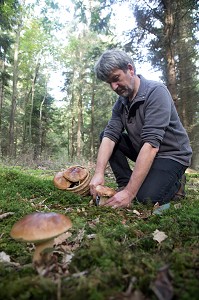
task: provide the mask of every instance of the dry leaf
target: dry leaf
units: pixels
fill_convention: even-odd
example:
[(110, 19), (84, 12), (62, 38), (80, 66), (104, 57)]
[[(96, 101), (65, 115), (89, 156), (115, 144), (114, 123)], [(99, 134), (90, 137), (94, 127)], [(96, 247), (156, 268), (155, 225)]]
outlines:
[(176, 203), (175, 205), (174, 203), (174, 208), (177, 209), (178, 209), (182, 208), (182, 204), (180, 203)]
[(97, 234), (90, 234), (86, 236), (88, 237), (86, 238), (91, 239), (95, 239), (96, 235)]
[(14, 214), (14, 212), (6, 212), (8, 213), (4, 213), (0, 215), (0, 220), (5, 218)]
[(64, 264), (68, 264), (68, 266), (71, 261), (74, 255), (75, 254), (71, 253), (69, 254), (64, 254), (62, 259), (62, 263)]
[(10, 256), (5, 253), (6, 252), (0, 252), (0, 262), (10, 262)]
[(140, 216), (140, 212), (136, 210), (133, 210), (133, 213), (139, 216)]
[(160, 243), (165, 240), (168, 236), (163, 232), (158, 230), (157, 228), (153, 233), (153, 240), (159, 241), (157, 242)]
[(172, 300), (173, 298), (173, 287), (170, 281), (168, 266), (166, 266), (158, 270), (158, 273), (154, 283), (151, 284), (151, 288), (159, 300)]
[(68, 232), (61, 234), (61, 235), (54, 239), (54, 245), (56, 246), (63, 243), (64, 242), (72, 235), (70, 232)]

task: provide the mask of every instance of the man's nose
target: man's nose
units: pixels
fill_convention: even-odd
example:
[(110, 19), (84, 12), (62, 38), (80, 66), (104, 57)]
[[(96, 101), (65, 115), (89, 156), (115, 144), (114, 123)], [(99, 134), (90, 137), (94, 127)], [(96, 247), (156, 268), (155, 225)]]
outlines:
[(118, 87), (118, 86), (117, 82), (112, 82), (110, 85), (113, 91), (115, 91)]

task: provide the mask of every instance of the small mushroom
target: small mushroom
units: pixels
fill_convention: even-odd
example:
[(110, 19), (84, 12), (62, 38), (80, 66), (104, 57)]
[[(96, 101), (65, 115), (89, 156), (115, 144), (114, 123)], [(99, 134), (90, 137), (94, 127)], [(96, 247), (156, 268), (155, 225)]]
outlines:
[(63, 170), (62, 172), (59, 172), (55, 174), (53, 181), (55, 186), (59, 189), (65, 190), (66, 189), (70, 187), (72, 183), (63, 176), (63, 172), (64, 174)]
[(72, 182), (77, 182), (81, 181), (86, 178), (87, 174), (88, 176), (88, 171), (86, 169), (79, 166), (73, 166), (75, 167), (70, 167), (66, 169), (63, 173), (63, 176), (68, 180)]
[(116, 191), (112, 188), (105, 186), (99, 185), (96, 187), (96, 191), (99, 198), (99, 203), (98, 205), (106, 204), (104, 203), (110, 198), (116, 194)]
[[(42, 253), (45, 249), (49, 248), (53, 248), (54, 238), (62, 234), (72, 227), (72, 223), (69, 217), (58, 213), (51, 212), (45, 213), (40, 212), (36, 212), (25, 216), (13, 225), (10, 234), (13, 239), (24, 242), (33, 243), (35, 244), (35, 251), (33, 255), (33, 263), (41, 264), (43, 260), (43, 256)], [(48, 261), (50, 258), (50, 254), (48, 253), (45, 258)]]

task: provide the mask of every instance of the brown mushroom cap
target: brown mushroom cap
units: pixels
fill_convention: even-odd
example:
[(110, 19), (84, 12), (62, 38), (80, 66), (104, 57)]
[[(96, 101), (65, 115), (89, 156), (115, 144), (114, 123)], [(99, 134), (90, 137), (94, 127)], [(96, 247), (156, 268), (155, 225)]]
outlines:
[(54, 185), (58, 188), (64, 190), (70, 187), (71, 186), (71, 182), (64, 177), (63, 174), (65, 172), (59, 172), (55, 174), (53, 181)]
[(72, 182), (77, 182), (81, 181), (86, 178), (87, 174), (88, 176), (88, 171), (86, 169), (79, 166), (73, 166), (75, 167), (70, 167), (66, 169), (63, 173), (63, 176), (68, 180)]
[(70, 219), (66, 216), (58, 213), (50, 212), (48, 213), (37, 212), (27, 215), (14, 224), (11, 230), (10, 234), (12, 238), (26, 242), (37, 243), (41, 243), (48, 240), (52, 239), (57, 236), (65, 232), (72, 227), (72, 223)]
[(116, 191), (112, 188), (106, 186), (98, 185), (96, 188), (97, 195), (101, 197), (111, 197), (116, 194)]

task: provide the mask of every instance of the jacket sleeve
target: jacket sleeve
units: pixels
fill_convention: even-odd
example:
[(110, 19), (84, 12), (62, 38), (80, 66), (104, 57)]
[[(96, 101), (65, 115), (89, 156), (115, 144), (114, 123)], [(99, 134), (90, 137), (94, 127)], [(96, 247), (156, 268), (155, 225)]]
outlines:
[(113, 107), (112, 111), (112, 115), (104, 131), (104, 137), (107, 137), (116, 143), (119, 139), (121, 134), (124, 129), (124, 128), (121, 117), (122, 113), (123, 106), (122, 103), (119, 98)]
[(145, 102), (145, 119), (141, 134), (142, 143), (148, 142), (154, 147), (159, 147), (164, 137), (166, 128), (168, 127), (171, 118), (172, 102), (173, 101), (169, 92), (165, 86), (161, 85), (154, 89), (148, 97)]

